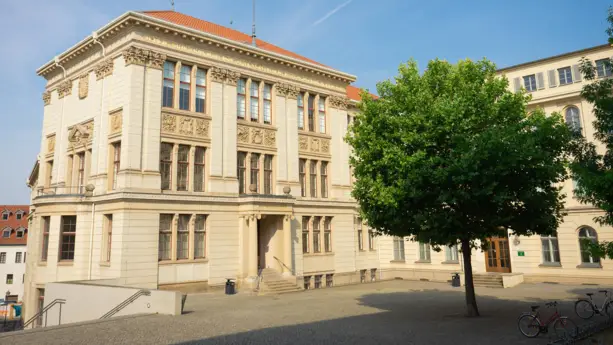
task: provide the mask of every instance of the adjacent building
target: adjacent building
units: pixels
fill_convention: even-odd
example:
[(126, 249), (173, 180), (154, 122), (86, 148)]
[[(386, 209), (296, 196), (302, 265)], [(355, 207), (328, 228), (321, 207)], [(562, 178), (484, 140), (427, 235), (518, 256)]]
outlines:
[[(239, 32), (174, 11), (126, 12), (38, 69), (38, 74), (47, 80), (40, 154), (28, 182), (32, 189), (32, 219), (25, 285), (26, 317), (32, 316), (43, 297), (46, 282), (96, 280), (109, 284), (190, 291), (223, 285), (227, 279), (237, 279), (242, 288), (254, 288), (265, 269), (305, 289), (399, 277), (445, 281), (462, 269), (457, 247), (435, 252), (426, 244), (413, 243), (401, 238), (379, 237), (359, 219), (355, 200), (351, 198), (352, 176), (349, 164), (350, 148), (343, 139), (355, 113), (360, 91), (351, 85), (356, 77)], [(603, 279), (601, 271), (609, 269), (604, 260), (585, 262), (578, 240), (586, 226), (606, 239), (605, 231), (593, 224), (589, 215), (598, 211), (589, 209), (568, 221), (555, 242), (550, 238), (495, 239), (501, 248), (473, 255), (475, 271), (520, 272), (537, 279), (576, 278), (581, 271), (585, 279)], [(589, 111), (578, 96), (581, 83), (565, 86), (536, 88), (531, 106), (576, 107), (589, 124)], [(608, 47), (602, 47), (502, 70), (512, 81), (533, 73), (541, 81), (548, 70), (575, 65), (582, 54), (612, 55)], [(564, 259), (557, 267), (542, 260), (547, 251)], [(540, 249), (548, 240), (557, 251)], [(550, 89), (562, 94), (550, 97)]]
[(29, 205), (0, 205), (0, 298), (13, 302), (23, 301), (24, 293), (24, 285), (26, 266), (26, 250), (28, 231)]

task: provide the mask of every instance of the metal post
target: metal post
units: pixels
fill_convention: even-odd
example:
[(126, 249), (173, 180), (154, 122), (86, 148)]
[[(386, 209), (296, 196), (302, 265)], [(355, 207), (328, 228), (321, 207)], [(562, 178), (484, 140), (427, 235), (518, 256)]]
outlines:
[(61, 320), (62, 308), (62, 304), (64, 303), (59, 303), (59, 317), (58, 324), (61, 325)]
[(45, 323), (45, 327), (47, 327), (47, 311), (45, 311), (44, 314)]

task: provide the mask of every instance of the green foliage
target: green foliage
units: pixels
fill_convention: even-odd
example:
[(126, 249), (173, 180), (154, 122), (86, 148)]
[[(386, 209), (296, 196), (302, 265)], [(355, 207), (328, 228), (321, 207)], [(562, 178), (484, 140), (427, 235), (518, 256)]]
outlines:
[(567, 176), (567, 154), (572, 135), (558, 114), (548, 117), (539, 109), (527, 116), (526, 107), (529, 95), (508, 92), (508, 79), (497, 77), (495, 65), (486, 60), (475, 62), (467, 60), (454, 65), (434, 59), (421, 76), (414, 60), (400, 66), (395, 82), (385, 81), (378, 84), (379, 99), (373, 99), (366, 93), (362, 94), (361, 112), (356, 118), (347, 139), (354, 149), (351, 161), (356, 179), (353, 195), (359, 202), (362, 215), (370, 226), (385, 234), (400, 236), (414, 236), (415, 240), (438, 246), (451, 245), (465, 239), (475, 246), (475, 241), (498, 235), (509, 229), (518, 235), (553, 234), (563, 218), (563, 199), (559, 185)]
[[(589, 141), (578, 133), (574, 141), (573, 155), (574, 159), (570, 165), (573, 179), (578, 182), (575, 196), (580, 202), (593, 205), (603, 210), (604, 214), (593, 219), (601, 225), (613, 225), (613, 95), (611, 91), (613, 87), (613, 78), (599, 78), (597, 72), (595, 63), (585, 58), (581, 58), (581, 71), (584, 76), (586, 83), (581, 92), (581, 96), (593, 106), (593, 112), (595, 119), (592, 124), (595, 131), (593, 141)], [(595, 256), (613, 258), (613, 244), (606, 242), (591, 244), (592, 254)], [(605, 31), (609, 36), (609, 43), (613, 44), (613, 8), (609, 8), (608, 16), (609, 28)], [(606, 59), (605, 64), (606, 68), (611, 69), (613, 61)]]

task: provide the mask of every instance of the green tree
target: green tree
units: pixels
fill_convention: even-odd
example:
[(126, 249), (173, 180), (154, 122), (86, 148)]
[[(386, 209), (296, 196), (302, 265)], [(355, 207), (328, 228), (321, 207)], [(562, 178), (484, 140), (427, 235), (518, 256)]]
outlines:
[(414, 60), (400, 66), (395, 82), (384, 81), (376, 85), (380, 98), (374, 99), (363, 91), (360, 110), (346, 139), (353, 147), (351, 161), (356, 179), (353, 195), (359, 203), (362, 216), (378, 233), (396, 236), (411, 236), (413, 240), (431, 244), (435, 250), (460, 243), (464, 266), (467, 316), (479, 316), (474, 290), (471, 259), (471, 249), (481, 246), (489, 236), (506, 236), (507, 229), (518, 235), (553, 234), (563, 218), (563, 197), (559, 185), (567, 176), (567, 154), (571, 134), (558, 114), (548, 117), (539, 109), (527, 116), (526, 107), (529, 95), (508, 92), (508, 79), (496, 77), (496, 65), (486, 60), (475, 62), (467, 60), (454, 65), (435, 59), (429, 63), (425, 72), (421, 75)]
[[(586, 82), (581, 91), (581, 96), (593, 106), (593, 112), (595, 119), (592, 124), (594, 128), (594, 141), (589, 141), (577, 131), (573, 154), (574, 158), (571, 164), (572, 177), (578, 183), (574, 194), (580, 202), (593, 205), (603, 210), (605, 214), (595, 217), (594, 221), (602, 225), (613, 225), (613, 93), (613, 79), (609, 78), (611, 74), (612, 61), (609, 59), (599, 60), (596, 64), (587, 58), (581, 58), (581, 71)], [(613, 242), (593, 243), (591, 247), (592, 255), (599, 257), (605, 257), (613, 258)], [(610, 24), (606, 32), (609, 37), (608, 42), (613, 45), (613, 9), (609, 8), (607, 20)]]

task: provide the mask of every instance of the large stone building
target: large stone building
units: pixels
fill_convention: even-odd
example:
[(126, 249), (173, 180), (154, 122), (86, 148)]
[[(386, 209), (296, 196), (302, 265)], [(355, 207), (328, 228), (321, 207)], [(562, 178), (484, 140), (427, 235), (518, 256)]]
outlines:
[[(357, 78), (267, 43), (236, 31), (172, 11), (125, 13), (40, 68), (37, 73), (45, 78), (43, 131), (38, 162), (30, 179), (33, 212), (25, 284), (27, 306), (34, 306), (42, 298), (47, 281), (95, 280), (134, 287), (194, 290), (225, 284), (227, 278), (237, 279), (243, 288), (254, 288), (263, 272), (271, 277), (282, 276), (295, 286), (313, 288), (397, 277), (446, 281), (452, 272), (462, 272), (457, 247), (435, 252), (429, 246), (389, 237), (377, 237), (359, 220), (355, 201), (350, 196), (352, 178), (349, 163), (350, 148), (343, 140), (353, 116), (360, 92), (350, 85)], [(562, 266), (541, 268), (541, 238), (494, 240), (503, 250), (473, 254), (475, 271), (522, 272), (547, 280), (550, 275), (573, 277), (579, 274), (598, 280), (603, 268), (584, 270), (580, 258), (576, 228), (586, 225), (596, 229), (589, 215), (596, 210), (581, 211), (581, 216), (570, 217), (559, 243), (547, 238), (563, 257)], [(559, 96), (551, 96), (548, 88), (540, 90), (546, 70), (575, 65), (582, 52), (502, 70), (511, 79), (535, 73), (538, 82), (533, 103), (563, 110), (565, 105), (575, 105), (585, 117), (590, 112), (577, 95), (581, 83), (550, 89)], [(607, 46), (588, 51), (596, 56), (612, 54)], [(26, 307), (26, 317), (35, 314), (36, 308)]]

